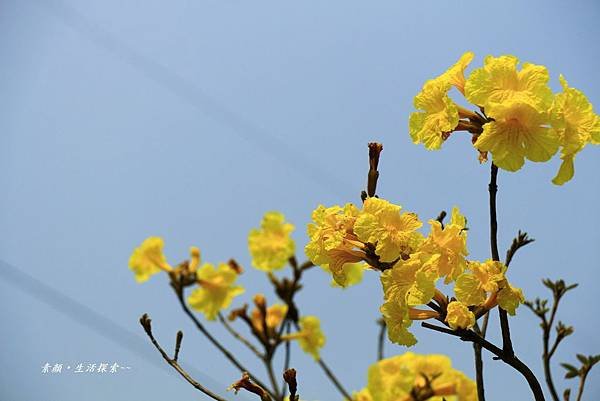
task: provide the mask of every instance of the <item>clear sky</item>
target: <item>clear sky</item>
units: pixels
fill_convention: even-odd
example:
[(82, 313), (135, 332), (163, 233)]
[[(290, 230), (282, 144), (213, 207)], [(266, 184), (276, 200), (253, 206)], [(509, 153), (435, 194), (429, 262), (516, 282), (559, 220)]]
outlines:
[[(442, 72), (467, 49), (476, 52), (475, 66), (488, 54), (510, 54), (548, 67), (556, 91), (560, 72), (600, 109), (599, 3), (592, 1), (503, 1), (490, 6), (483, 2), (227, 1), (3, 0), (0, 5), (0, 265), (0, 312), (2, 329), (0, 399), (13, 401), (188, 400), (203, 398), (172, 371), (165, 368), (136, 321), (146, 311), (153, 317), (157, 337), (170, 347), (179, 328), (186, 332), (181, 359), (205, 383), (221, 393), (239, 374), (195, 331), (178, 308), (163, 275), (143, 285), (136, 284), (126, 264), (131, 251), (148, 235), (164, 236), (167, 256), (174, 264), (186, 258), (189, 245), (200, 246), (205, 261), (219, 262), (234, 257), (248, 268), (242, 279), (248, 290), (244, 302), (255, 292), (269, 290), (265, 276), (250, 269), (246, 235), (266, 210), (281, 210), (295, 226), (300, 259), (311, 212), (318, 204), (357, 202), (367, 174), (366, 142), (383, 142), (379, 195), (418, 213), (424, 221), (457, 204), (469, 219), (469, 246), (472, 259), (488, 258), (487, 165), (479, 166), (467, 140), (458, 136), (437, 153), (411, 144), (406, 128), (413, 98), (424, 81)], [(545, 276), (581, 283), (565, 300), (559, 317), (577, 330), (560, 348), (555, 360), (574, 362), (574, 353), (599, 353), (597, 300), (599, 272), (599, 148), (588, 147), (576, 159), (576, 178), (561, 188), (550, 183), (560, 160), (542, 164), (529, 163), (517, 174), (499, 173), (499, 215), (502, 254), (519, 228), (528, 231), (537, 241), (520, 252), (511, 267), (510, 278), (530, 298), (547, 295), (539, 280)], [(299, 298), (305, 313), (320, 316), (329, 341), (322, 354), (350, 390), (365, 386), (367, 366), (376, 359), (377, 311), (382, 299), (377, 274), (367, 274), (362, 285), (344, 291), (330, 288), (326, 275), (316, 269), (307, 276), (306, 289)], [(487, 354), (485, 375), (489, 401), (526, 400), (531, 397), (522, 377)], [(516, 352), (540, 375), (541, 336), (535, 319), (524, 307), (511, 322)], [(456, 367), (473, 376), (472, 351), (468, 344), (414, 327), (420, 341), (413, 352), (448, 354)], [(342, 399), (310, 358), (293, 349), (303, 399), (325, 401)], [(115, 362), (132, 368), (117, 375), (41, 375), (44, 363)], [(600, 368), (590, 376), (587, 401), (600, 397)], [(52, 295), (46, 285), (90, 309), (74, 306), (69, 300)], [(554, 372), (561, 392), (566, 384), (557, 365)], [(406, 349), (387, 344), (386, 355), (401, 353)], [(235, 346), (241, 358), (253, 366), (251, 355)], [(16, 267), (39, 282), (8, 272)], [(225, 332), (211, 324), (216, 335), (229, 342)], [(490, 332), (499, 331), (494, 317)]]

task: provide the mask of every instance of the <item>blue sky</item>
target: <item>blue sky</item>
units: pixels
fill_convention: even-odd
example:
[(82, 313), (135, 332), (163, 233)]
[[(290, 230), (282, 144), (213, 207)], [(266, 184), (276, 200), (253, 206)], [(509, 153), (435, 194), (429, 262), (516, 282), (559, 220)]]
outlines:
[[(152, 315), (159, 340), (170, 345), (178, 328), (185, 331), (182, 363), (198, 372), (198, 378), (219, 392), (239, 376), (193, 328), (178, 309), (164, 276), (137, 285), (126, 265), (131, 250), (150, 234), (165, 237), (167, 257), (175, 263), (186, 258), (189, 245), (200, 246), (205, 261), (219, 262), (234, 257), (249, 269), (243, 278), (248, 300), (254, 292), (269, 290), (265, 276), (250, 269), (245, 237), (266, 210), (280, 209), (296, 226), (295, 237), (300, 251), (306, 240), (305, 229), (315, 205), (357, 202), (367, 174), (366, 143), (373, 140), (384, 143), (378, 194), (428, 219), (457, 204), (469, 219), (469, 247), (472, 259), (488, 258), (487, 197), (488, 165), (479, 166), (467, 140), (453, 139), (438, 153), (412, 145), (406, 129), (413, 97), (424, 81), (442, 72), (467, 49), (476, 52), (475, 66), (488, 54), (510, 54), (548, 67), (556, 91), (559, 72), (600, 106), (600, 51), (596, 43), (600, 8), (596, 2), (509, 1), (485, 7), (481, 2), (331, 2), (149, 1), (144, 2), (43, 0), (26, 2), (5, 0), (0, 7), (0, 174), (0, 257), (3, 269), (15, 267), (90, 309), (86, 326), (86, 311), (72, 311), (80, 320), (73, 320), (40, 294), (40, 286), (29, 285), (30, 294), (3, 272), (0, 288), (2, 327), (0, 393), (5, 400), (133, 400), (198, 399), (198, 393), (162, 364), (136, 322), (144, 311)], [(564, 302), (559, 317), (577, 330), (558, 350), (556, 361), (574, 361), (574, 354), (599, 352), (596, 282), (600, 280), (598, 251), (599, 149), (588, 147), (577, 157), (575, 179), (561, 188), (550, 183), (560, 161), (527, 165), (517, 174), (500, 172), (499, 213), (501, 254), (519, 229), (527, 230), (537, 241), (520, 252), (511, 266), (510, 278), (530, 298), (547, 295), (539, 280), (547, 276), (581, 284)], [(377, 311), (381, 298), (377, 274), (367, 274), (362, 285), (344, 291), (330, 288), (326, 275), (316, 270), (308, 276), (300, 301), (306, 314), (320, 315), (328, 340), (323, 355), (348, 389), (360, 389), (366, 383), (366, 369), (376, 359)], [(518, 373), (486, 356), (487, 400), (528, 399), (529, 391)], [(473, 375), (471, 346), (417, 327), (413, 328), (420, 341), (413, 352), (449, 354), (457, 368)], [(540, 374), (541, 337), (534, 317), (523, 308), (511, 322), (516, 351)], [(310, 358), (293, 349), (303, 397), (308, 400), (341, 399)], [(133, 369), (111, 376), (40, 375), (41, 366), (45, 363), (117, 362)], [(590, 375), (587, 399), (600, 395), (599, 369)], [(118, 344), (101, 334), (105, 329), (125, 338)], [(241, 358), (254, 367), (250, 354), (234, 345)], [(563, 381), (561, 367), (554, 368), (561, 390), (568, 383)], [(386, 345), (387, 356), (403, 352), (403, 348)], [(226, 334), (215, 325), (209, 327), (224, 340)], [(499, 331), (494, 318), (490, 331)]]

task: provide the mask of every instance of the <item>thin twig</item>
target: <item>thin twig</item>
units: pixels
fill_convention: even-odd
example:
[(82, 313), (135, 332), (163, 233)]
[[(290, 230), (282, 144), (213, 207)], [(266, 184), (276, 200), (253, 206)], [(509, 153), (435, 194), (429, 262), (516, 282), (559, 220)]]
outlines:
[(258, 358), (263, 359), (264, 357), (262, 353), (247, 339), (234, 329), (227, 321), (220, 311), (217, 316), (219, 320), (230, 334), (235, 338), (241, 342), (253, 352)]
[(165, 361), (171, 366), (189, 383), (195, 388), (216, 401), (227, 401), (227, 400), (214, 393), (195, 380), (181, 367), (177, 361), (177, 359), (183, 335), (181, 331), (178, 331), (174, 356), (172, 359), (163, 349), (155, 338), (152, 332), (151, 320), (146, 313), (140, 319), (140, 323), (154, 346), (160, 353)]
[[(289, 341), (285, 341), (284, 367), (284, 372), (288, 371), (290, 367), (291, 355), (291, 344)], [(282, 325), (285, 325), (285, 332), (289, 335), (291, 331), (291, 323), (288, 321), (284, 321)], [(288, 386), (285, 385), (286, 381), (284, 375), (284, 383), (282, 386), (282, 399), (284, 399), (286, 395), (287, 389)], [(290, 395), (290, 400), (293, 401), (292, 397)]]

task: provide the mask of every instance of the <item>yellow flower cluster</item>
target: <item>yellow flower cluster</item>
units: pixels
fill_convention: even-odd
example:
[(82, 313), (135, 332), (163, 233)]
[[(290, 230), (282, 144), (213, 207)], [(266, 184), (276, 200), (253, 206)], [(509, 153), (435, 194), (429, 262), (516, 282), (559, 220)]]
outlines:
[[(362, 210), (350, 204), (343, 207), (335, 206), (327, 208), (320, 206), (313, 212), (313, 222), (307, 227), (310, 240), (305, 249), (307, 255), (312, 262), (330, 272), (337, 283), (342, 286), (355, 282), (352, 274), (357, 263), (361, 263), (372, 269), (382, 271), (381, 280), (384, 297), (381, 312), (385, 320), (390, 340), (396, 343), (409, 346), (416, 343), (416, 339), (408, 329), (413, 321), (434, 318), (445, 321), (452, 329), (462, 329), (474, 327), (477, 311), (490, 309), (498, 305), (512, 314), (523, 299), (521, 291), (511, 286), (505, 278), (506, 268), (499, 262), (487, 262), (483, 263), (468, 261), (466, 219), (457, 208), (453, 208), (450, 222), (445, 225), (436, 220), (429, 220), (430, 232), (426, 238), (417, 230), (423, 225), (414, 213), (403, 212), (401, 207), (379, 198), (366, 198)], [(441, 278), (446, 285), (455, 283), (456, 300), (450, 302), (435, 286)], [(441, 309), (417, 309), (421, 305), (427, 305), (434, 299)]]
[[(575, 88), (569, 87), (564, 77), (560, 76), (563, 93), (553, 94), (548, 84), (549, 76), (546, 67), (525, 62), (518, 68), (519, 61), (515, 56), (505, 55), (497, 57), (489, 56), (485, 58), (483, 67), (474, 69), (467, 79), (463, 73), (475, 55), (467, 51), (458, 62), (442, 75), (425, 83), (420, 93), (415, 96), (414, 105), (417, 111), (412, 113), (409, 119), (409, 132), (414, 143), (423, 143), (427, 149), (440, 149), (444, 141), (455, 131), (467, 131), (473, 134), (473, 146), (482, 154), (491, 153), (493, 161), (498, 167), (510, 171), (518, 171), (527, 159), (536, 162), (547, 162), (560, 149), (562, 164), (552, 183), (562, 185), (574, 176), (574, 156), (589, 143), (600, 144), (600, 116), (594, 113), (592, 106), (584, 94)], [(452, 87), (457, 88), (466, 99), (485, 114), (467, 110), (457, 105), (448, 95)]]
[(295, 244), (290, 235), (294, 228), (292, 224), (285, 222), (285, 216), (278, 212), (272, 211), (265, 214), (262, 220), (260, 229), (252, 229), (248, 238), (248, 245), (252, 260), (252, 265), (256, 268), (260, 270), (269, 272), (283, 268), (287, 262), (289, 258), (293, 256), (295, 251)]
[(421, 400), (438, 401), (477, 401), (477, 392), (475, 383), (461, 372), (452, 368), (450, 359), (443, 355), (421, 355), (408, 352), (407, 353), (382, 360), (369, 367), (367, 387), (354, 394), (354, 399), (358, 401), (413, 401), (413, 395), (417, 395)]
[(331, 273), (336, 283), (343, 287), (356, 283), (359, 276), (356, 264), (360, 262), (368, 262), (372, 256), (382, 263), (390, 263), (410, 254), (423, 240), (422, 235), (416, 231), (422, 224), (414, 213), (401, 213), (401, 207), (379, 198), (369, 198), (364, 201), (362, 211), (353, 205), (325, 207), (321, 205), (312, 213), (312, 220), (307, 229), (310, 240), (305, 249), (306, 256), (316, 265), (322, 266), (325, 270)]
[(195, 276), (195, 281), (198, 286), (190, 295), (188, 299), (191, 307), (203, 313), (208, 320), (214, 320), (219, 311), (228, 307), (234, 297), (244, 293), (244, 288), (235, 285), (239, 272), (229, 264), (222, 263), (217, 268), (208, 262), (200, 266), (200, 250), (196, 247), (190, 247), (190, 260), (173, 267), (169, 265), (163, 252), (164, 242), (161, 237), (150, 237), (143, 241), (139, 247), (135, 248), (129, 260), (129, 267), (134, 272), (136, 281), (141, 282), (147, 281), (151, 276), (161, 271), (169, 273), (173, 279), (181, 275), (191, 275), (193, 284)]

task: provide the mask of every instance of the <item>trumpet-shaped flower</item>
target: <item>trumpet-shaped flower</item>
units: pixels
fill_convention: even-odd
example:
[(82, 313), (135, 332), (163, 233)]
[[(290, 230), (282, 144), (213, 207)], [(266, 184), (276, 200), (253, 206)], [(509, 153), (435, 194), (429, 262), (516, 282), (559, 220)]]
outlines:
[(393, 268), (386, 270), (381, 277), (384, 294), (384, 303), (380, 309), (385, 321), (390, 341), (401, 345), (410, 346), (416, 344), (416, 338), (408, 330), (414, 320), (428, 319), (438, 312), (422, 311), (412, 307), (428, 303), (434, 295), (435, 289), (435, 282), (438, 277), (434, 266), (439, 255), (431, 256), (420, 253), (415, 253), (407, 260), (401, 260), (396, 263)]
[(505, 310), (511, 315), (515, 315), (516, 309), (519, 305), (525, 301), (525, 299), (522, 290), (511, 285), (506, 281), (503, 286), (500, 290), (497, 295), (497, 300), (498, 304), (501, 308)]
[(278, 212), (267, 212), (264, 216), (262, 220), (260, 229), (252, 229), (249, 234), (248, 243), (249, 250), (252, 257), (252, 265), (258, 269), (264, 271), (271, 271), (280, 269), (284, 267), (290, 257), (294, 255), (295, 248), (295, 244), (290, 235), (294, 228), (292, 224), (285, 222), (285, 216)]
[(135, 248), (129, 260), (129, 268), (134, 272), (136, 281), (140, 283), (147, 281), (151, 276), (163, 270), (168, 272), (172, 270), (172, 268), (167, 262), (163, 252), (164, 242), (162, 238), (158, 237), (150, 237), (145, 240), (142, 243), (139, 247)]
[(466, 80), (464, 74), (465, 70), (474, 58), (474, 53), (469, 51), (463, 54), (458, 61), (445, 72), (435, 79), (443, 80), (448, 82), (455, 87), (464, 95), (464, 88)]
[(467, 238), (466, 221), (465, 217), (461, 214), (458, 208), (454, 207), (452, 211), (452, 215), (450, 223), (443, 227), (439, 221), (435, 220), (430, 220), (431, 232), (420, 247), (419, 251), (427, 254), (440, 256), (436, 260), (436, 268), (440, 277), (445, 277), (446, 284), (455, 279), (463, 272), (466, 266), (466, 260), (465, 258), (468, 254), (466, 243)]
[[(362, 281), (365, 269), (367, 269), (367, 265), (364, 263), (345, 263), (341, 269), (342, 270), (337, 270), (331, 284), (334, 287), (346, 288), (360, 283)], [(330, 270), (328, 265), (324, 265), (322, 269), (334, 275), (334, 273)]]
[(465, 272), (457, 278), (454, 290), (457, 299), (461, 302), (469, 306), (476, 305), (480, 305), (484, 303), (488, 295), (497, 293), (505, 281), (505, 275), (506, 267), (501, 262), (490, 260), (483, 263), (473, 261), (469, 262), (468, 267), (469, 272)]
[(453, 301), (448, 304), (447, 309), (447, 313), (446, 320), (448, 324), (453, 330), (460, 329), (468, 329), (473, 327), (475, 323), (475, 317), (473, 313), (468, 309), (467, 305), (459, 301)]
[[(461, 303), (470, 306), (478, 306), (484, 304), (492, 308), (496, 303), (510, 314), (514, 315), (517, 307), (524, 302), (524, 297), (521, 289), (512, 286), (505, 277), (505, 273), (507, 269), (505, 265), (497, 261), (489, 260), (483, 263), (474, 261), (469, 263), (468, 268), (469, 272), (466, 272), (458, 278), (454, 289), (456, 297)], [(489, 304), (489, 301), (495, 299), (495, 303)]]
[(552, 126), (556, 130), (561, 147), (561, 158), (562, 162), (558, 172), (552, 182), (557, 185), (561, 185), (570, 180), (574, 174), (574, 159), (577, 153), (583, 149), (589, 143), (600, 144), (600, 117), (593, 111), (593, 107), (584, 94), (575, 88), (569, 87), (567, 82), (561, 74), (560, 79), (563, 90), (563, 92), (555, 96), (554, 103), (551, 109)]
[(496, 105), (488, 114), (495, 119), (483, 126), (483, 132), (477, 139), (474, 145), (479, 151), (491, 153), (495, 164), (500, 168), (510, 171), (517, 171), (523, 166), (525, 158), (535, 162), (541, 162), (549, 160), (556, 152), (559, 144), (557, 135), (548, 125), (548, 118), (547, 113), (541, 112), (530, 103), (521, 101), (506, 101), (505, 103)]
[(282, 339), (287, 340), (297, 340), (300, 347), (304, 352), (312, 356), (317, 362), (320, 358), (320, 351), (327, 341), (321, 328), (319, 319), (315, 316), (305, 316), (300, 318), (299, 323), (300, 327), (300, 331), (288, 335), (282, 336)]
[(205, 263), (196, 272), (198, 287), (192, 292), (188, 298), (188, 302), (193, 309), (203, 313), (208, 320), (214, 320), (220, 310), (227, 308), (231, 303), (234, 297), (241, 295), (244, 291), (243, 287), (235, 285), (238, 274), (230, 265), (223, 263), (219, 264), (218, 268), (209, 263)]
[(388, 337), (391, 342), (401, 345), (407, 346), (411, 346), (417, 343), (416, 337), (407, 329), (412, 325), (412, 321), (409, 316), (407, 305), (400, 303), (396, 298), (390, 298), (384, 302), (380, 309), (386, 325)]
[(307, 230), (310, 240), (304, 249), (308, 258), (316, 265), (331, 273), (335, 282), (341, 286), (347, 286), (354, 279), (349, 276), (353, 271), (350, 265), (360, 262), (366, 254), (362, 250), (363, 244), (359, 242), (353, 230), (356, 219), (360, 212), (353, 204), (346, 204), (343, 208), (336, 206), (326, 208), (320, 204), (313, 212), (312, 217), (313, 223), (309, 224)]
[(364, 400), (381, 401), (408, 401), (413, 400), (413, 394), (428, 394), (430, 398), (422, 398), (434, 401), (444, 399), (458, 401), (475, 401), (477, 397), (476, 385), (473, 381), (466, 377), (463, 373), (452, 368), (450, 359), (443, 355), (421, 355), (408, 352), (407, 353), (378, 361), (369, 368), (367, 388), (361, 391), (369, 396)]
[(385, 200), (377, 198), (369, 198), (364, 201), (362, 213), (358, 217), (354, 225), (354, 231), (361, 242), (375, 244), (375, 251), (381, 262), (392, 262), (403, 256), (407, 256), (414, 252), (422, 240), (422, 235), (416, 231), (422, 224), (415, 213), (401, 213), (401, 206), (392, 204)]
[(426, 148), (432, 150), (440, 149), (442, 144), (449, 133), (453, 131), (457, 126), (459, 121), (459, 116), (458, 109), (455, 103), (449, 98), (448, 93), (452, 84), (447, 79), (434, 79), (425, 83), (420, 93), (415, 96), (414, 101), (414, 106), (418, 111), (411, 113), (409, 120), (409, 131), (412, 141), (416, 144), (423, 143)]
[(498, 57), (487, 56), (484, 61), (484, 67), (473, 70), (465, 84), (465, 96), (469, 102), (484, 107), (488, 116), (497, 105), (515, 102), (526, 102), (541, 111), (546, 111), (552, 102), (552, 92), (548, 85), (549, 75), (546, 67), (529, 63), (524, 63), (521, 70), (517, 70), (518, 58), (511, 55), (506, 55)]

